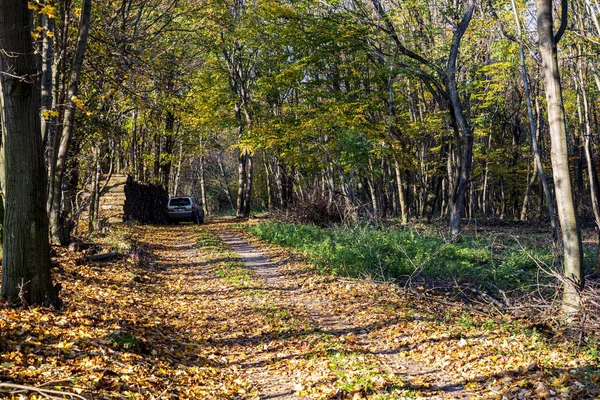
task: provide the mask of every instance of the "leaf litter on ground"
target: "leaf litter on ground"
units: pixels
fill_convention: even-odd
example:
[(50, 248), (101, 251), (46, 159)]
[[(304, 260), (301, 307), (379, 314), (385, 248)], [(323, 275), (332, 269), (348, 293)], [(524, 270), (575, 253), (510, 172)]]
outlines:
[[(556, 342), (513, 321), (493, 319), (468, 313), (465, 309), (423, 299), (392, 284), (322, 275), (293, 252), (253, 239), (235, 224), (216, 223), (205, 226), (117, 226), (119, 240), (125, 237), (131, 249), (124, 259), (101, 262), (82, 262), (79, 253), (56, 248), (55, 280), (61, 283), (64, 308), (58, 311), (38, 308), (12, 308), (5, 304), (0, 308), (0, 381), (47, 387), (93, 399), (199, 399), (206, 398), (253, 399), (276, 395), (316, 399), (407, 398), (556, 398), (598, 398), (600, 378), (597, 353), (574, 353), (574, 346)], [(244, 266), (218, 237), (225, 232), (233, 232), (258, 247), (278, 266), (277, 279), (270, 281)], [(31, 399), (42, 396), (28, 392)]]

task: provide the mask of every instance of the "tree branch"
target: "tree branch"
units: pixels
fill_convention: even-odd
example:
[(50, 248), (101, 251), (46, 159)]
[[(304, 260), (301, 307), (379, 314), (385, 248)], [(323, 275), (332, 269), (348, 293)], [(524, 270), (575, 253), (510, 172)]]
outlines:
[(568, 0), (561, 0), (561, 23), (559, 28), (557, 32), (554, 36), (554, 43), (555, 45), (559, 42), (563, 35), (566, 29), (568, 20)]

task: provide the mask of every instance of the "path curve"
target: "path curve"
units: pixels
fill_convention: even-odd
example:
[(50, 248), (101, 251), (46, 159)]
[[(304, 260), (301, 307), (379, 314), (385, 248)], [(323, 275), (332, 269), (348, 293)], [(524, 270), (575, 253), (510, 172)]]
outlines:
[[(316, 328), (321, 331), (335, 335), (340, 335), (344, 332), (351, 332), (358, 345), (362, 344), (366, 346), (367, 336), (371, 332), (367, 329), (357, 330), (353, 315), (333, 312), (331, 303), (310, 295), (302, 295), (300, 286), (294, 290), (289, 290), (293, 283), (282, 273), (279, 263), (270, 260), (259, 248), (252, 245), (245, 239), (226, 229), (217, 232), (222, 241), (236, 253), (242, 263), (264, 279), (266, 287), (277, 288), (287, 287), (286, 294), (288, 298), (281, 301), (291, 301), (301, 305), (306, 309)], [(451, 380), (443, 371), (435, 370), (410, 359), (403, 359), (400, 363), (395, 355), (383, 350), (378, 355), (379, 360), (388, 367), (391, 372), (403, 375), (409, 379), (419, 376), (436, 375), (436, 382), (431, 386), (440, 390), (442, 394), (438, 396), (433, 395), (429, 398), (449, 398), (458, 399), (471, 397), (458, 385), (453, 385)], [(260, 398), (298, 399), (291, 390), (282, 395), (272, 396), (273, 389)], [(280, 381), (274, 390), (277, 391), (284, 387), (292, 388), (292, 383)]]

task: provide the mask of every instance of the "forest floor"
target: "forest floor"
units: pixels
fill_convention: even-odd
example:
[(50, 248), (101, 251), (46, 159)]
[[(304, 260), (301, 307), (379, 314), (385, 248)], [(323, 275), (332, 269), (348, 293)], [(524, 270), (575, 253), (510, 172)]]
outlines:
[(0, 311), (0, 396), (35, 396), (35, 391), (60, 398), (111, 399), (284, 399), (519, 398), (599, 398), (600, 354), (577, 352), (572, 344), (536, 331), (508, 318), (478, 313), (465, 306), (447, 304), (443, 298), (425, 298), (416, 291), (406, 291), (391, 284), (321, 275), (298, 255), (250, 237), (241, 227), (222, 218), (201, 226), (123, 226), (99, 240), (104, 248), (123, 252), (124, 257), (115, 261), (85, 262), (84, 253), (56, 248), (55, 278), (62, 286), (63, 309), (58, 311), (36, 308), (13, 308), (4, 303)]

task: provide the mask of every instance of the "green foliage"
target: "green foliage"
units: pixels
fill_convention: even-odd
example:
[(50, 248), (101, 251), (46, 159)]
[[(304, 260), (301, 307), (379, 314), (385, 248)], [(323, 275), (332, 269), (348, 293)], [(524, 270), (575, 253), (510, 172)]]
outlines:
[(136, 337), (131, 334), (127, 332), (121, 331), (116, 331), (108, 335), (108, 339), (114, 347), (125, 350), (134, 351), (140, 351), (141, 347), (140, 343)]
[[(386, 229), (365, 225), (348, 228), (341, 227), (325, 228), (281, 222), (266, 222), (247, 228), (256, 236), (267, 241), (302, 251), (321, 269), (338, 275), (360, 276), (369, 275), (379, 279), (403, 279), (419, 277), (449, 280), (456, 278), (459, 282), (485, 284), (492, 283), (497, 287), (505, 289), (527, 285), (538, 279), (552, 279), (539, 273), (538, 265), (552, 266), (553, 256), (548, 250), (530, 249), (521, 249), (515, 241), (498, 249), (493, 238), (463, 236), (462, 240), (456, 243), (448, 242), (442, 237), (432, 232), (424, 232), (411, 229)], [(586, 258), (587, 264), (592, 264), (593, 259), (590, 253)]]

